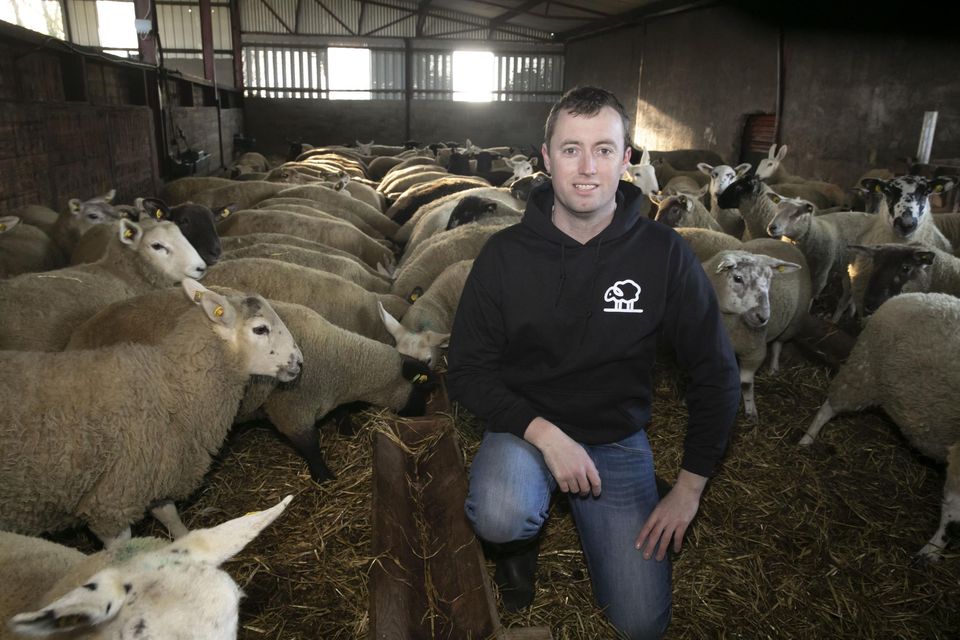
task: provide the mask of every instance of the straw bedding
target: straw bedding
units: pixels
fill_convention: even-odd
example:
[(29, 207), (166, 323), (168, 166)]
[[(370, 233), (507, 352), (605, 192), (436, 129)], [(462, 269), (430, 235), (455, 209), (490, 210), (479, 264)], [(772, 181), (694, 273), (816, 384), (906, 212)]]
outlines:
[[(890, 421), (877, 411), (845, 416), (830, 422), (813, 448), (803, 450), (795, 444), (824, 397), (830, 372), (786, 352), (785, 369), (775, 376), (761, 372), (756, 385), (760, 423), (738, 420), (726, 459), (702, 500), (700, 513), (674, 563), (674, 617), (668, 638), (960, 638), (960, 553), (948, 554), (944, 562), (923, 568), (911, 567), (911, 557), (933, 533), (938, 523), (945, 469), (911, 452)], [(235, 429), (201, 491), (179, 507), (188, 527), (208, 526), (271, 504), (290, 492), (297, 495), (285, 514), (226, 567), (244, 589), (239, 637), (245, 640), (366, 638), (368, 632), (367, 591), (371, 536), (371, 434), (392, 418), (388, 412), (371, 409), (355, 414), (356, 435), (340, 435), (332, 425), (323, 425), (321, 444), (337, 479), (321, 486), (313, 484), (304, 464), (265, 423)], [(538, 591), (533, 607), (520, 615), (500, 616), (507, 626), (548, 625), (555, 639), (604, 639), (616, 636), (593, 603), (590, 584), (573, 524), (563, 499), (557, 499), (545, 533), (540, 562)], [(650, 436), (660, 476), (672, 481), (677, 471), (686, 417), (677, 378), (667, 369), (660, 371)], [(479, 429), (472, 417), (454, 409), (454, 420), (467, 464), (479, 441)], [(78, 530), (58, 535), (57, 540), (90, 551), (97, 547), (88, 533)], [(160, 527), (147, 519), (135, 527), (135, 535), (160, 534)]]

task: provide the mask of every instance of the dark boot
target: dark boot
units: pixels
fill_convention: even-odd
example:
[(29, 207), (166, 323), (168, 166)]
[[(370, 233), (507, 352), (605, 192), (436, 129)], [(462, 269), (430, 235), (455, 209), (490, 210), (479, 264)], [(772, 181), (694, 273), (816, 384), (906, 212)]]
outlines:
[(499, 544), (483, 541), (483, 547), (488, 556), (495, 561), (496, 568), (494, 578), (499, 589), (505, 611), (513, 613), (529, 607), (532, 603), (535, 591), (536, 570), (539, 551), (539, 535), (531, 539), (519, 540)]

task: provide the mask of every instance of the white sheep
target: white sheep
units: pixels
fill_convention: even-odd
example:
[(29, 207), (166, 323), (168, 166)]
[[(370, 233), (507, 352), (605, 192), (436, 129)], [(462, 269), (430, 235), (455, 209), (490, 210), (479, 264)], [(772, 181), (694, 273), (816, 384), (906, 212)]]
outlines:
[(262, 244), (274, 244), (302, 248), (352, 260), (364, 270), (373, 275), (380, 275), (376, 268), (369, 266), (353, 253), (289, 234), (257, 232), (236, 236), (225, 236), (221, 238), (222, 247), (224, 252), (234, 251)]
[(391, 289), (393, 293), (407, 299), (417, 291), (426, 291), (437, 277), (449, 266), (458, 261), (475, 258), (491, 235), (512, 224), (515, 219), (494, 218), (461, 226), (434, 236), (420, 244), (414, 254), (398, 269)]
[(379, 300), (398, 317), (402, 317), (410, 304), (395, 295), (373, 293), (335, 274), (274, 260), (258, 258), (241, 258), (225, 261), (210, 268), (205, 279), (208, 284), (229, 287), (236, 289), (255, 291), (270, 299), (303, 305), (312, 309), (334, 324), (372, 339), (389, 344), (392, 340), (380, 321), (377, 304)]
[(876, 215), (862, 212), (840, 212), (816, 216), (812, 204), (804, 200), (782, 197), (772, 192), (765, 195), (776, 207), (776, 214), (767, 226), (767, 233), (774, 238), (788, 238), (802, 251), (809, 265), (813, 299), (818, 297), (825, 288), (831, 273), (838, 272), (841, 278), (842, 294), (832, 319), (834, 323), (840, 318), (851, 303), (850, 282), (847, 271), (848, 257), (847, 245), (859, 242), (864, 233), (874, 222)]
[(135, 538), (117, 547), (88, 556), (76, 550), (43, 539), (0, 531), (0, 608), (0, 640), (10, 640), (27, 636), (95, 640), (121, 640), (125, 638), (203, 638), (207, 640), (235, 640), (238, 629), (238, 610), (243, 591), (220, 566), (238, 553), (285, 510), (293, 496), (264, 511), (250, 513), (210, 528), (198, 529), (173, 542), (152, 538)]
[(312, 206), (333, 215), (339, 215), (343, 212), (347, 212), (353, 217), (359, 218), (382, 234), (385, 238), (392, 238), (399, 228), (398, 224), (387, 217), (381, 210), (351, 196), (343, 191), (337, 191), (320, 185), (299, 185), (286, 188), (270, 196), (270, 198), (300, 198), (312, 201)]
[(410, 296), (415, 299), (400, 322), (390, 314), (381, 306), (379, 310), (385, 326), (395, 340), (397, 350), (403, 354), (424, 362), (431, 367), (436, 367), (440, 360), (440, 350), (447, 345), (454, 318), (466, 279), (473, 265), (473, 259), (458, 261), (445, 268), (424, 293), (416, 291)]
[[(874, 222), (865, 230), (858, 244), (870, 245), (892, 243), (919, 242), (952, 253), (953, 247), (931, 219), (929, 196), (933, 193), (941, 193), (951, 189), (958, 183), (955, 177), (945, 176), (929, 179), (919, 176), (906, 175), (889, 180), (868, 178), (863, 181), (863, 187), (882, 194), (879, 213), (874, 215)], [(853, 299), (858, 310), (862, 309), (865, 292), (871, 274), (869, 258), (857, 255), (850, 264), (848, 270), (850, 276)]]
[(386, 216), (400, 225), (404, 224), (420, 207), (438, 198), (467, 189), (488, 186), (488, 182), (480, 178), (465, 176), (450, 176), (425, 183), (418, 184), (404, 192), (386, 211)]
[(734, 167), (723, 164), (715, 166), (702, 162), (697, 165), (698, 169), (710, 178), (709, 188), (710, 202), (709, 212), (717, 221), (725, 232), (739, 238), (743, 235), (745, 224), (737, 208), (729, 209), (721, 208), (716, 200), (731, 183), (747, 174), (751, 167), (751, 163), (742, 163)]
[(743, 242), (727, 233), (708, 229), (693, 227), (680, 227), (675, 230), (690, 246), (699, 261), (704, 262), (720, 251), (729, 250), (739, 250), (743, 248)]
[(334, 214), (321, 210), (313, 203), (309, 204), (306, 199), (296, 198), (303, 203), (281, 202), (274, 202), (275, 199), (269, 199), (256, 204), (254, 209), (268, 211), (283, 211), (320, 219), (337, 221), (350, 223), (365, 234), (374, 239), (381, 242), (386, 239), (384, 235), (358, 217), (345, 210), (341, 210)]
[(234, 236), (252, 233), (280, 233), (297, 236), (334, 247), (354, 254), (369, 266), (376, 267), (377, 263), (392, 264), (394, 260), (392, 251), (364, 233), (348, 222), (322, 219), (289, 212), (274, 212), (257, 209), (240, 210), (218, 223), (218, 231), (221, 236)]
[(390, 290), (391, 282), (385, 277), (362, 266), (354, 259), (331, 253), (282, 244), (260, 243), (246, 247), (233, 250), (223, 254), (222, 259), (227, 260), (242, 258), (263, 258), (285, 262), (332, 273), (355, 283), (369, 291), (377, 293), (386, 293)]
[(266, 172), (270, 170), (270, 165), (266, 158), (262, 154), (255, 152), (245, 152), (238, 157), (231, 165), (228, 169), (228, 174), (232, 179), (247, 173), (256, 172)]
[[(426, 366), (404, 358), (391, 346), (337, 326), (313, 310), (301, 305), (270, 300), (271, 306), (295, 337), (305, 359), (296, 385), (279, 385), (274, 379), (257, 377), (248, 384), (238, 410), (236, 423), (265, 417), (285, 436), (307, 463), (313, 480), (322, 482), (335, 476), (326, 464), (319, 446), (319, 436), (315, 425), (337, 407), (362, 401), (396, 411), (403, 415), (423, 414), (425, 397), (435, 382)], [(163, 340), (175, 324), (175, 319), (189, 308), (189, 302), (169, 289), (150, 293), (108, 307), (80, 326), (71, 339), (69, 349), (99, 348), (123, 342), (155, 344)], [(232, 289), (215, 287), (220, 294), (229, 295)], [(164, 323), (152, 322), (157, 317), (168, 318)]]
[[(774, 191), (787, 193), (810, 200), (814, 198), (816, 206), (820, 209), (835, 206), (848, 204), (851, 198), (842, 188), (832, 183), (807, 179), (790, 173), (783, 167), (782, 162), (787, 152), (787, 145), (782, 145), (777, 151), (775, 142), (769, 149), (767, 158), (762, 159), (757, 165), (756, 174), (758, 178), (769, 184)], [(796, 185), (796, 187), (784, 187), (785, 184)]]
[(934, 460), (947, 463), (940, 527), (918, 554), (919, 560), (938, 561), (948, 541), (947, 528), (960, 522), (960, 405), (957, 401), (956, 381), (960, 378), (960, 344), (955, 335), (960, 322), (960, 299), (945, 294), (927, 293), (911, 293), (894, 297), (882, 304), (868, 320), (851, 353), (830, 384), (827, 398), (811, 422), (799, 444), (810, 445), (826, 423), (839, 413), (862, 410), (868, 407), (880, 407), (894, 422), (913, 447)]
[(646, 195), (657, 193), (660, 189), (655, 170), (650, 161), (650, 155), (648, 150), (643, 149), (639, 164), (629, 164), (625, 171), (625, 175)]
[[(10, 351), (0, 353), (0, 388), (7, 390), (0, 398), (0, 508), (0, 529), (33, 535), (84, 523), (108, 546), (129, 536), (129, 527), (152, 504), (186, 498), (197, 488), (233, 422), (247, 383), (251, 375), (266, 375), (288, 382), (299, 375), (303, 357), (290, 333), (263, 297), (223, 297), (187, 278), (181, 286), (199, 308), (181, 316), (167, 338), (157, 345), (122, 344), (104, 349), (50, 353)], [(176, 537), (186, 532), (171, 501), (151, 510)], [(90, 394), (90, 380), (120, 380), (129, 382)]]
[(0, 349), (16, 349), (26, 351), (58, 351), (66, 344), (73, 328), (111, 302), (136, 295), (151, 289), (169, 286), (187, 277), (198, 278), (204, 275), (207, 266), (174, 223), (158, 222), (149, 219), (139, 223), (126, 220), (119, 220), (116, 237), (108, 246), (106, 254), (97, 262), (43, 273), (25, 274), (0, 282), (0, 317), (4, 317), (4, 330), (0, 332)]
[(933, 222), (954, 248), (960, 249), (960, 213), (934, 213), (932, 216)]
[(6, 278), (26, 273), (46, 271), (63, 267), (64, 262), (62, 253), (49, 236), (41, 230), (29, 224), (23, 224), (17, 216), (2, 216), (0, 220), (0, 278)]

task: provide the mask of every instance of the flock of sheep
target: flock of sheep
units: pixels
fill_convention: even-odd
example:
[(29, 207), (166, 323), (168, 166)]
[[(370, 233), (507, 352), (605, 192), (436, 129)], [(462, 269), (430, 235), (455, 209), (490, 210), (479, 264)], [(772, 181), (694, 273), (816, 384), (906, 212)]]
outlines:
[[(186, 618), (209, 629), (204, 638), (235, 638), (239, 589), (218, 567), (278, 516), (289, 501), (207, 530), (187, 531), (173, 505), (197, 490), (232, 425), (264, 416), (291, 442), (318, 483), (333, 477), (318, 444), (317, 422), (342, 405), (361, 401), (409, 415), (423, 412), (471, 263), (491, 234), (520, 220), (530, 190), (549, 180), (532, 158), (508, 148), (481, 149), (468, 141), (409, 148), (370, 144), (317, 148), (297, 144), (286, 162), (272, 168), (261, 154), (245, 153), (230, 169), (231, 178), (191, 177), (168, 183), (160, 197), (116, 205), (113, 192), (86, 201), (72, 200), (64, 213), (32, 205), (0, 219), (0, 376), (5, 378), (0, 435), (0, 574), (19, 576), (0, 585), (0, 639), (71, 631), (86, 637), (127, 637)], [(832, 275), (840, 276), (843, 292), (832, 319), (855, 313), (865, 327), (801, 444), (808, 444), (835, 413), (880, 405), (922, 453), (949, 462), (941, 527), (919, 554), (926, 560), (939, 559), (951, 525), (960, 518), (960, 410), (951, 397), (953, 380), (960, 379), (960, 344), (952, 334), (960, 316), (960, 263), (951, 251), (958, 241), (954, 214), (931, 214), (929, 196), (952, 189), (954, 177), (864, 176), (864, 211), (847, 211), (850, 200), (840, 187), (787, 174), (782, 165), (785, 146), (749, 174), (750, 165), (729, 166), (709, 151), (647, 152), (625, 174), (651, 197), (651, 216), (676, 228), (700, 258), (716, 292), (740, 362), (745, 413), (756, 419), (753, 376), (765, 360), (776, 371), (782, 343), (797, 335), (814, 299), (824, 294)], [(34, 536), (84, 524), (104, 542), (105, 550), (89, 557)], [(130, 538), (130, 526), (148, 511), (164, 524), (175, 542)], [(179, 614), (202, 598), (205, 618)]]

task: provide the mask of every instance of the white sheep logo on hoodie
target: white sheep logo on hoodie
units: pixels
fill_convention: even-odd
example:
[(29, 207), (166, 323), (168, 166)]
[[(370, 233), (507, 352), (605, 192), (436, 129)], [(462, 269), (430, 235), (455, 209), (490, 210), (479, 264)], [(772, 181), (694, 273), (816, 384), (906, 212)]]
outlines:
[(604, 302), (613, 302), (615, 307), (609, 308), (604, 308), (603, 311), (608, 312), (631, 313), (643, 313), (643, 309), (635, 309), (634, 305), (639, 298), (641, 287), (634, 281), (628, 278), (627, 280), (617, 281), (605, 291), (604, 298)]

